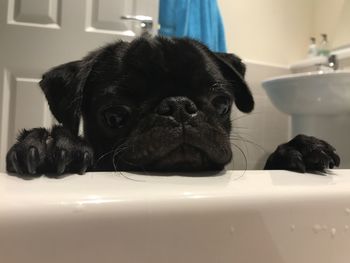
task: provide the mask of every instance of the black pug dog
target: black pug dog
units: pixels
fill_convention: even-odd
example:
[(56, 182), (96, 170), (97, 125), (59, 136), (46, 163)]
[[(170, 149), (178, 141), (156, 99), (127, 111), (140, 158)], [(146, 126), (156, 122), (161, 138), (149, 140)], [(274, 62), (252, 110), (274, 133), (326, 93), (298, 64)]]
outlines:
[[(92, 52), (81, 60), (70, 62), (54, 68), (43, 75), (40, 85), (47, 99), (51, 111), (60, 124), (51, 129), (37, 128), (21, 131), (17, 142), (9, 151), (6, 159), (8, 171), (26, 176), (31, 175), (73, 173), (83, 174), (87, 171), (177, 171), (193, 172), (207, 170), (220, 170), (232, 160), (230, 141), (231, 124), (230, 117), (231, 107), (233, 102), (239, 110), (245, 113), (251, 112), (254, 107), (253, 97), (244, 79), (245, 66), (235, 54), (215, 53), (197, 41), (183, 38), (142, 37), (129, 42), (120, 41), (108, 45)], [(281, 144), (268, 160), (264, 169), (285, 169), (300, 172), (322, 172), (339, 165), (340, 160), (333, 147), (324, 141), (304, 135), (299, 135), (286, 144)], [(77, 135), (81, 119), (83, 120), (83, 137)]]

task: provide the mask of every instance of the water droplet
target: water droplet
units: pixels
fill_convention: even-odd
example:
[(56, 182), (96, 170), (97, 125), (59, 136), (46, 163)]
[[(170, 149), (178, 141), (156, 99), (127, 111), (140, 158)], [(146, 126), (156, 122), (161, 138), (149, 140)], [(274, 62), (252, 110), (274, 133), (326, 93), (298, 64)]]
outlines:
[(314, 233), (318, 233), (321, 229), (322, 231), (322, 226), (318, 224), (315, 224), (313, 227), (313, 228)]
[(230, 232), (233, 234), (235, 231), (235, 229), (232, 225), (230, 228)]
[(334, 238), (336, 234), (336, 228), (332, 228), (331, 231), (331, 236)]
[(346, 231), (349, 231), (349, 225), (345, 225), (345, 227), (344, 227)]
[(290, 224), (290, 229), (293, 233), (295, 231), (296, 227), (293, 223), (291, 226)]
[(345, 211), (346, 214), (349, 215), (350, 215), (350, 208), (346, 208)]

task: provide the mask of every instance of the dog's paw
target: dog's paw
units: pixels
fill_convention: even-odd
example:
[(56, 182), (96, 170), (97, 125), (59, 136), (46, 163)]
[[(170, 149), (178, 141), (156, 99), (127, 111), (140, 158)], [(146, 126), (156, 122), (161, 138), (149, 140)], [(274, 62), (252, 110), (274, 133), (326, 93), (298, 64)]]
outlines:
[(38, 173), (38, 168), (44, 165), (47, 154), (46, 142), (49, 137), (49, 133), (46, 129), (42, 128), (37, 128), (29, 130), (23, 130), (19, 135), (17, 139), (17, 143), (12, 146), (8, 152), (6, 158), (6, 167), (8, 172), (16, 173), (23, 175), (34, 175)]
[(90, 168), (93, 164), (93, 151), (91, 147), (80, 137), (74, 136), (68, 131), (62, 127), (58, 126), (53, 128), (51, 133), (52, 141), (50, 146), (49, 161), (53, 165), (55, 174), (59, 174), (68, 173), (66, 172), (84, 174), (88, 168)]
[(37, 128), (29, 130), (25, 130), (18, 135), (17, 143), (13, 145), (7, 154), (6, 161), (6, 167), (8, 172), (30, 177), (37, 176), (44, 173), (48, 173), (52, 175), (60, 175), (64, 173), (75, 173), (84, 174), (93, 164), (93, 149), (80, 137), (74, 136), (67, 130), (60, 126), (54, 126), (51, 132), (43, 128)]
[(279, 170), (277, 169), (289, 170), (303, 173), (307, 172), (318, 173), (326, 173), (327, 169), (331, 169), (340, 164), (340, 158), (337, 154), (335, 148), (326, 142), (311, 136), (299, 135), (287, 143), (278, 146), (276, 150), (270, 156), (267, 161), (264, 169), (269, 170)]

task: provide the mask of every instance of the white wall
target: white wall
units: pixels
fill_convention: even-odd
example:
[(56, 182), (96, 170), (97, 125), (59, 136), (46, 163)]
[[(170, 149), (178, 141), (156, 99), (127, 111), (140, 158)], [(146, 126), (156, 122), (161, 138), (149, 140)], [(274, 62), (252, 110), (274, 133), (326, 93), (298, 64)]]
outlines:
[(261, 61), (268, 63), (286, 65), (305, 58), (307, 51), (310, 37), (315, 36), (320, 43), (320, 34), (325, 33), (329, 35), (330, 45), (333, 48), (350, 44), (350, 0), (218, 0), (225, 27), (228, 51), (236, 53), (247, 60), (254, 61)]
[[(338, 34), (336, 33), (338, 25), (342, 15), (342, 11), (344, 3), (346, 1), (350, 2), (349, 0), (319, 0), (315, 0), (315, 4), (313, 21), (312, 35), (316, 37), (319, 43), (321, 38), (319, 34), (325, 33), (327, 34), (332, 47), (334, 45), (334, 41), (338, 42), (339, 37), (341, 38), (343, 34)], [(349, 24), (348, 28), (350, 27)]]
[(312, 29), (313, 0), (218, 0), (219, 5), (223, 19), (225, 28), (228, 51), (236, 53), (247, 60), (260, 61), (277, 64), (285, 65), (305, 57), (307, 52), (307, 48)]
[[(339, 8), (338, 10), (341, 10), (340, 15), (336, 17), (334, 19), (338, 18), (335, 29), (334, 39), (332, 39), (333, 48), (334, 47), (339, 47), (350, 44), (350, 0), (343, 0), (342, 8), (341, 9)], [(341, 0), (336, 1), (341, 2)]]

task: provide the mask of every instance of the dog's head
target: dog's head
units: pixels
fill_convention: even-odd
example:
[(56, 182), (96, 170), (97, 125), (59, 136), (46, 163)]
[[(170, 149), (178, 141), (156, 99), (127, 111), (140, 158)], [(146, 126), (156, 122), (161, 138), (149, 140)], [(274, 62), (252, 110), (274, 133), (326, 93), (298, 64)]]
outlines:
[(188, 39), (173, 39), (158, 37), (152, 38), (146, 37), (137, 39), (129, 43), (121, 41), (96, 50), (81, 60), (64, 64), (52, 69), (44, 75), (40, 85), (45, 94), (52, 112), (56, 119), (77, 135), (80, 119), (84, 119), (84, 135), (94, 148), (97, 159), (97, 169), (113, 170), (192, 171), (222, 169), (232, 158), (230, 143), (231, 122), (230, 117), (232, 103), (243, 112), (253, 111), (254, 103), (251, 93), (244, 79), (245, 67), (237, 55), (211, 52), (208, 48), (196, 41)]

